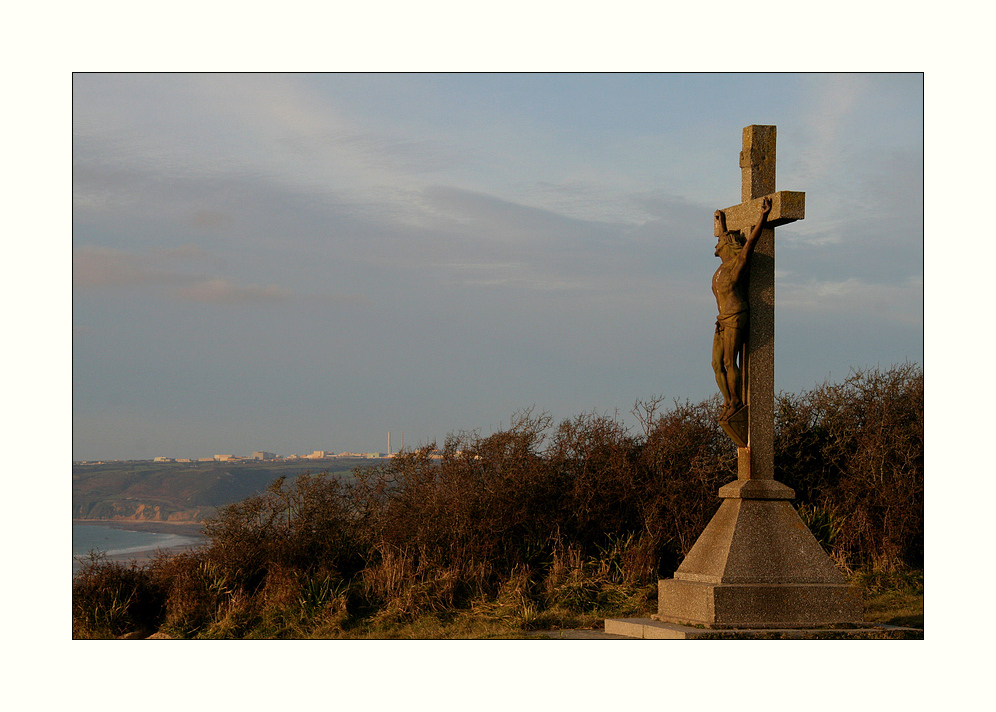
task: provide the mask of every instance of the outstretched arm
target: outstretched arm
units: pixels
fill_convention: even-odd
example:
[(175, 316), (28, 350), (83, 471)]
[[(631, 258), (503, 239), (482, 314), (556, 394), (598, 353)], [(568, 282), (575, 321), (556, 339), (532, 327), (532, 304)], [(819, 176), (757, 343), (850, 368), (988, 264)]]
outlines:
[(757, 223), (750, 234), (740, 254), (739, 258), (740, 266), (745, 265), (751, 254), (760, 236), (768, 215), (771, 211), (772, 205), (771, 199), (766, 197), (762, 201), (761, 214)]

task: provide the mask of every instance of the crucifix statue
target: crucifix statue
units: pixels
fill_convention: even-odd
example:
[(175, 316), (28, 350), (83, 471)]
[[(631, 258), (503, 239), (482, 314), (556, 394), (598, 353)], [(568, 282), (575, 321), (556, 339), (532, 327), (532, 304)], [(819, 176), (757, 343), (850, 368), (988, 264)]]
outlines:
[(715, 254), (723, 261), (713, 278), (712, 286), (719, 310), (713, 346), (712, 364), (725, 404), (719, 422), (739, 448), (748, 450), (741, 453), (741, 479), (773, 477), (774, 355), (774, 227), (805, 218), (805, 193), (775, 190), (776, 126), (753, 125), (744, 128), (740, 165), (742, 172), (741, 204), (715, 212), (714, 233), (718, 240)]
[(742, 381), (743, 349), (748, 331), (749, 307), (743, 287), (748, 275), (747, 265), (771, 209), (771, 200), (765, 197), (762, 202), (761, 215), (745, 243), (741, 243), (739, 234), (728, 231), (723, 211), (717, 210), (714, 215), (714, 234), (719, 239), (714, 254), (723, 261), (712, 279), (712, 290), (716, 298), (719, 311), (713, 344), (712, 363), (718, 386), (724, 398), (724, 409), (719, 418), (720, 422), (727, 422), (745, 407), (741, 385)]
[[(738, 446), (738, 478), (719, 488), (720, 506), (670, 579), (659, 581), (657, 615), (639, 626), (639, 637), (675, 637), (666, 624), (740, 629), (795, 628), (859, 623), (862, 619), (861, 595), (849, 585), (792, 506), (795, 490), (774, 479), (774, 227), (804, 218), (805, 196), (800, 192), (775, 192), (775, 127), (753, 125), (743, 129), (741, 204), (716, 212), (717, 255), (723, 262), (713, 279), (719, 314), (712, 356), (718, 384), (726, 402), (719, 422)], [(635, 619), (607, 622), (605, 630), (631, 636)]]

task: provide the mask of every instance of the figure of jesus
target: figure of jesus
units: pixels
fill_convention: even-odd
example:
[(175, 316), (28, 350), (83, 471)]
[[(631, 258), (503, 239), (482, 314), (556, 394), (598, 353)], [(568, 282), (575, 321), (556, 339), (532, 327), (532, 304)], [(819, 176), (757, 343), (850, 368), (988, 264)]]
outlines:
[(739, 233), (727, 231), (725, 216), (721, 209), (714, 213), (714, 233), (718, 240), (714, 254), (723, 261), (712, 278), (712, 290), (716, 297), (719, 313), (716, 324), (712, 353), (712, 363), (718, 386), (724, 398), (724, 409), (720, 417), (721, 421), (727, 420), (745, 406), (742, 391), (743, 346), (746, 341), (749, 321), (749, 305), (745, 296), (747, 267), (750, 258), (771, 208), (770, 198), (763, 198), (761, 216), (745, 242), (741, 245)]

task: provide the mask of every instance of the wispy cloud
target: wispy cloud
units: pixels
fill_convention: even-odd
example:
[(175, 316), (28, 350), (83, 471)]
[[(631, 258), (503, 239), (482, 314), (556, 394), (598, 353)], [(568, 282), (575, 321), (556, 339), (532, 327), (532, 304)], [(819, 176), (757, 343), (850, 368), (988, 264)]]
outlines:
[(778, 288), (778, 308), (788, 311), (811, 314), (814, 318), (837, 319), (840, 314), (862, 315), (865, 319), (870, 315), (912, 326), (923, 327), (923, 281), (919, 278), (910, 278), (899, 284), (872, 283), (854, 277), (841, 281), (827, 281), (811, 280), (801, 283), (779, 283)]
[(276, 285), (236, 284), (219, 277), (181, 271), (171, 266), (178, 261), (201, 263), (216, 259), (210, 253), (195, 245), (186, 245), (176, 248), (139, 253), (94, 246), (77, 247), (73, 254), (73, 284), (75, 288), (91, 289), (98, 288), (167, 288), (167, 293), (183, 300), (214, 304), (229, 304), (274, 303), (284, 301), (290, 297), (290, 292)]
[(213, 208), (211, 209), (202, 209), (195, 211), (194, 215), (190, 218), (190, 224), (198, 228), (207, 229), (216, 229), (223, 228), (233, 223), (233, 216), (227, 212)]
[(521, 239), (549, 235), (552, 231), (554, 222), (561, 223), (567, 219), (550, 211), (526, 206), (483, 193), (442, 185), (431, 185), (422, 191), (427, 208), (438, 212), (450, 218), (477, 228), (485, 228), (491, 236), (509, 239)]
[[(272, 424), (273, 436), (292, 443), (311, 430), (359, 444), (388, 427), (420, 428), (436, 437), (447, 428), (484, 424), (527, 398), (580, 409), (658, 390), (694, 398), (714, 391), (706, 358), (715, 306), (708, 279), (719, 263), (713, 255), (712, 211), (737, 202), (740, 129), (759, 120), (779, 125), (779, 189), (807, 191), (807, 219), (778, 230), (778, 318), (802, 327), (780, 331), (779, 348), (808, 347), (812, 331), (847, 341), (856, 323), (865, 346), (807, 354), (790, 389), (848, 365), (922, 350), (922, 270), (922, 81), (878, 75), (543, 75), (419, 75), (77, 74), (73, 80), (74, 379), (85, 385), (74, 399), (74, 421), (85, 426), (113, 391), (115, 411), (145, 400), (163, 414), (149, 433), (218, 409), (209, 429), (218, 448), (242, 449), (246, 428), (232, 426), (233, 440), (218, 440), (235, 401), (257, 411), (295, 414)], [(260, 348), (231, 350), (232, 340), (251, 333)], [(100, 427), (114, 441), (118, 427), (113, 417)], [(717, 111), (716, 96), (727, 96), (729, 111)], [(248, 375), (262, 388), (244, 388)]]
[[(461, 162), (460, 152), (449, 146), (445, 139), (408, 134), (389, 121), (374, 126), (348, 110), (348, 102), (334, 102), (319, 93), (320, 82), (287, 75), (205, 75), (186, 78), (174, 88), (179, 100), (200, 123), (201, 131), (190, 155), (203, 151), (227, 170), (251, 168), (262, 176), (299, 187), (345, 189), (379, 185), (408, 186), (410, 176), (437, 171)], [(184, 121), (175, 121), (169, 126), (173, 150), (180, 151), (187, 134)]]
[(288, 291), (282, 289), (275, 285), (235, 285), (223, 279), (211, 279), (178, 289), (177, 294), (181, 299), (210, 304), (236, 305), (241, 304), (274, 303), (286, 301), (290, 295)]
[(578, 291), (589, 291), (597, 287), (591, 280), (585, 280), (569, 274), (559, 274), (547, 268), (542, 264), (536, 265), (525, 262), (504, 262), (494, 261), (470, 262), (445, 262), (435, 265), (441, 273), (460, 284), (467, 287), (500, 288), (546, 292), (571, 290)]
[(820, 75), (812, 79), (817, 91), (808, 120), (811, 136), (810, 143), (801, 161), (802, 166), (801, 177), (806, 180), (818, 180), (833, 176), (840, 165), (844, 164), (841, 148), (841, 133), (847, 127), (856, 108), (862, 98), (869, 91), (870, 81), (865, 74), (839, 74), (835, 75)]
[(149, 256), (110, 248), (94, 246), (87, 246), (73, 249), (73, 287), (87, 288), (165, 285), (186, 285), (201, 279), (197, 276), (172, 270), (161, 269), (153, 265)]

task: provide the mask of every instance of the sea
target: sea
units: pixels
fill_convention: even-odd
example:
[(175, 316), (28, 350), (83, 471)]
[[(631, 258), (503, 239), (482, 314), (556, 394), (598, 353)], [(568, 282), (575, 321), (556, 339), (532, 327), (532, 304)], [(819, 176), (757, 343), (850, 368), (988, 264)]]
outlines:
[(203, 538), (167, 533), (159, 533), (144, 531), (134, 531), (98, 524), (83, 524), (73, 523), (73, 575), (77, 572), (82, 565), (81, 560), (86, 558), (92, 550), (98, 551), (106, 554), (110, 557), (133, 555), (137, 557), (156, 550), (197, 544), (203, 542)]

